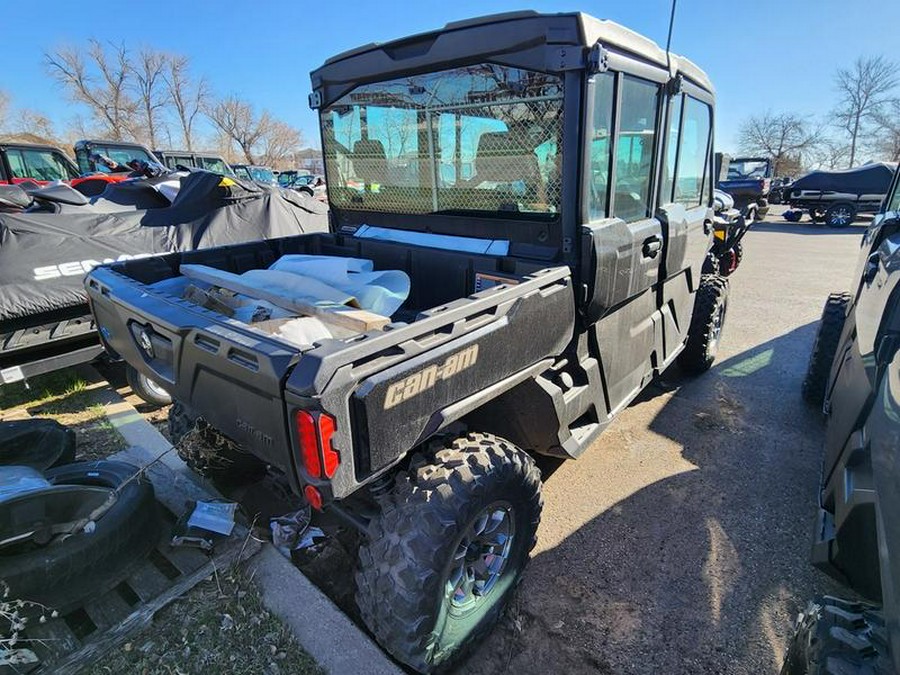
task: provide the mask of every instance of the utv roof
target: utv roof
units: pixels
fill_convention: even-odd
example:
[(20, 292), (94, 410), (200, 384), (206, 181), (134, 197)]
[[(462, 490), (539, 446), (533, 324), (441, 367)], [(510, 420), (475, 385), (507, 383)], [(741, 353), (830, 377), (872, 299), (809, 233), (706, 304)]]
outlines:
[[(570, 45), (588, 50), (598, 43), (604, 47), (629, 54), (666, 68), (669, 63), (666, 52), (650, 39), (611, 21), (598, 19), (583, 13), (542, 14), (531, 10), (492, 15), (450, 23), (439, 29), (384, 43), (373, 43), (341, 53), (327, 60), (324, 65), (311, 73), (313, 87), (317, 88), (323, 83), (348, 85), (348, 74), (354, 76), (356, 82), (373, 81), (411, 70), (427, 72), (429, 68), (455, 60), (471, 62), (475, 59), (491, 60), (504, 53), (532, 49), (541, 43), (562, 48)], [(678, 73), (710, 92), (714, 91), (708, 76), (687, 58), (671, 54), (671, 72)], [(547, 61), (543, 70), (552, 71), (568, 70), (573, 66), (568, 62), (552, 63)]]
[(56, 151), (68, 157), (64, 151), (59, 147), (54, 145), (42, 143), (34, 143), (18, 141), (0, 141), (0, 148), (24, 148), (48, 150)]
[(149, 150), (147, 147), (140, 143), (135, 142), (123, 141), (108, 139), (85, 139), (77, 141), (74, 145), (75, 148), (83, 147), (87, 145), (96, 144), (100, 144), (116, 146), (123, 146), (141, 148), (145, 150)]

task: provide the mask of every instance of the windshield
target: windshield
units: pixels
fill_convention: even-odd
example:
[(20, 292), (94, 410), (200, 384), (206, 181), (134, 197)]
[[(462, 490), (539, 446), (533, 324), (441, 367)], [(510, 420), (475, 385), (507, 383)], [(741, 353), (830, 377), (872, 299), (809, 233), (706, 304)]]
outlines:
[(762, 160), (741, 160), (738, 159), (730, 161), (727, 176), (728, 180), (739, 179), (759, 179), (767, 177), (769, 165), (768, 161)]
[[(110, 146), (95, 144), (91, 146), (90, 152), (112, 160), (119, 165), (125, 166), (135, 160), (149, 164), (156, 163), (155, 159), (151, 158), (149, 154), (140, 147), (120, 146)], [(101, 162), (97, 162), (95, 170), (107, 173), (112, 170), (107, 166)]]
[(463, 212), (556, 214), (559, 210), (561, 189), (559, 173), (562, 133), (562, 79), (552, 75), (491, 64), (481, 64), (358, 87), (321, 112), (324, 153), (329, 177), (329, 195), (332, 205), (345, 209), (407, 213)]
[(260, 183), (273, 184), (278, 184), (272, 170), (265, 167), (254, 167), (248, 167), (251, 176), (253, 180)]
[(233, 175), (233, 173), (225, 162), (221, 158), (209, 157), (199, 157), (198, 160), (202, 168), (212, 172), (224, 175)]
[(25, 179), (29, 178), (34, 180), (45, 181), (70, 180), (79, 175), (64, 158), (52, 150), (34, 149), (8, 149), (6, 153), (13, 178)]

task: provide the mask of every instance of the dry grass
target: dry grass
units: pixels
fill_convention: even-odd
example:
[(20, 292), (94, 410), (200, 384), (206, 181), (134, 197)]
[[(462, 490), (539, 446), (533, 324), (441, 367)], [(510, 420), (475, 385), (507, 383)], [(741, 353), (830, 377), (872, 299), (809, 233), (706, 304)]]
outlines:
[(126, 448), (124, 440), (106, 418), (104, 406), (101, 401), (101, 391), (106, 383), (85, 379), (75, 370), (63, 370), (32, 378), (28, 387), (21, 383), (0, 387), (0, 420), (39, 417), (53, 419), (73, 429), (77, 438), (77, 459), (96, 459), (106, 457)]
[(122, 646), (85, 672), (91, 675), (168, 673), (180, 675), (210, 675), (214, 673), (282, 675), (311, 675), (323, 672), (297, 643), (289, 629), (265, 608), (255, 585), (239, 567), (215, 575), (196, 586), (182, 598), (158, 612), (152, 623)]

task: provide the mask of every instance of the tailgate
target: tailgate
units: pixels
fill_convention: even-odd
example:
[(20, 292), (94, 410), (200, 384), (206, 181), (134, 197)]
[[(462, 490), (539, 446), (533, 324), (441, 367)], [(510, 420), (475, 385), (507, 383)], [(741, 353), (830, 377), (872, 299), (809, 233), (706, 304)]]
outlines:
[(108, 268), (100, 267), (87, 276), (86, 288), (100, 334), (108, 349), (148, 376), (160, 382), (174, 397), (197, 411), (213, 426), (264, 460), (285, 470), (290, 469), (289, 444), (285, 424), (282, 390), (284, 378), (299, 358), (299, 351), (276, 339), (169, 294), (155, 290)]

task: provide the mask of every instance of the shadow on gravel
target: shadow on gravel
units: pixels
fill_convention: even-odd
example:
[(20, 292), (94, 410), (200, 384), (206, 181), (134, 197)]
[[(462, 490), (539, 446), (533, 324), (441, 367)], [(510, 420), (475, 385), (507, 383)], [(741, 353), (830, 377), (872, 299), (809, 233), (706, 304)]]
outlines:
[[(515, 600), (495, 632), (459, 671), (466, 673), (776, 673), (797, 611), (809, 596), (830, 589), (828, 580), (810, 567), (807, 556), (816, 497), (823, 427), (819, 414), (802, 403), (799, 390), (816, 324), (809, 324), (720, 363), (705, 376), (692, 380), (667, 372), (669, 381), (679, 385), (654, 416), (649, 430), (679, 443), (682, 457), (696, 468), (648, 485), (580, 527), (560, 545), (533, 558)], [(587, 452), (599, 453), (616, 436), (610, 433)], [(652, 393), (633, 404), (660, 407)], [(651, 452), (644, 444), (629, 452)], [(558, 473), (546, 481), (564, 480)]]
[(763, 221), (752, 224), (751, 231), (757, 232), (769, 232), (808, 235), (833, 235), (837, 234), (862, 236), (870, 222), (858, 222), (844, 228), (832, 228), (825, 225), (808, 222), (791, 223), (786, 221), (782, 222)]

